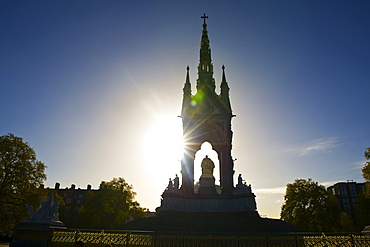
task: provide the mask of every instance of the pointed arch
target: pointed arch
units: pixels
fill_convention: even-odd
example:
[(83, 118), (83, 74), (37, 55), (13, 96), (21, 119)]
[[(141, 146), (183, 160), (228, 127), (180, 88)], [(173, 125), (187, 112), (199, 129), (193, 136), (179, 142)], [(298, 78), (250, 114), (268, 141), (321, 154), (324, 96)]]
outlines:
[(213, 148), (212, 144), (207, 141), (206, 141), (201, 144), (199, 150), (195, 151), (194, 168), (194, 177), (195, 183), (198, 182), (201, 175), (201, 163), (203, 159), (206, 155), (213, 161), (215, 165), (215, 169), (214, 170), (213, 175), (215, 178), (216, 184), (219, 184), (220, 176), (220, 168), (219, 163), (220, 165), (219, 157), (217, 151)]

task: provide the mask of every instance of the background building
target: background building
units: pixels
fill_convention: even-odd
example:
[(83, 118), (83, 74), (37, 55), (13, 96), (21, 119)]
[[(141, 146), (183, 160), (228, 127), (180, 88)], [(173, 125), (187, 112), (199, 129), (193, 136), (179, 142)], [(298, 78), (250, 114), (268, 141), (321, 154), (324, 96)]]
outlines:
[(357, 225), (356, 217), (359, 211), (357, 199), (358, 194), (362, 192), (365, 185), (365, 183), (361, 183), (353, 182), (353, 180), (347, 180), (347, 182), (340, 182), (328, 187), (327, 190), (331, 192), (334, 197), (337, 201), (340, 206), (341, 213), (342, 212), (348, 213), (348, 214), (352, 219), (355, 225)]
[(59, 211), (60, 219), (66, 226), (71, 227), (76, 227), (77, 219), (77, 215), (80, 208), (85, 202), (87, 196), (90, 191), (94, 192), (99, 190), (97, 189), (91, 189), (91, 185), (87, 185), (86, 189), (77, 188), (73, 183), (70, 188), (66, 187), (67, 188), (60, 188), (60, 184), (57, 182), (54, 189), (50, 189), (57, 191), (58, 195), (62, 197), (66, 205), (60, 207)]

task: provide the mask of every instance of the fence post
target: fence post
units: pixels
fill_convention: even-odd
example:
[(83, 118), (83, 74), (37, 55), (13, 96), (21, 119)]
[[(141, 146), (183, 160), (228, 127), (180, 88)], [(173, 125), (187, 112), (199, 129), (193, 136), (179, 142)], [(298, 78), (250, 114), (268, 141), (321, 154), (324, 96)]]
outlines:
[(102, 244), (102, 240), (104, 239), (104, 234), (105, 232), (103, 228), (100, 233), (99, 244)]
[(75, 244), (78, 240), (78, 236), (80, 231), (78, 228), (75, 232)]
[(298, 247), (298, 244), (297, 233), (294, 233), (295, 239), (295, 246)]
[(352, 233), (350, 234), (352, 247), (356, 246), (355, 245), (354, 238), (353, 239), (353, 234)]
[(130, 237), (130, 231), (127, 231), (126, 234), (126, 247), (129, 247)]

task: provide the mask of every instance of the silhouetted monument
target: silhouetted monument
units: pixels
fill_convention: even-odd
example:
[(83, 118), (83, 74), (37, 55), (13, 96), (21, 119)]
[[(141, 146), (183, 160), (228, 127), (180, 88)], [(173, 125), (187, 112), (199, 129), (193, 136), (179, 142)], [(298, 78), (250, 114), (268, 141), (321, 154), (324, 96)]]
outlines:
[[(251, 186), (246, 184), (240, 174), (236, 185), (234, 185), (234, 161), (231, 155), (233, 133), (231, 129), (231, 121), (233, 117), (229, 95), (229, 88), (225, 73), (225, 66), (222, 66), (222, 80), (220, 84), (220, 95), (215, 92), (216, 85), (213, 76), (214, 71), (212, 62), (206, 20), (208, 18), (205, 14), (201, 17), (204, 19), (202, 32), (198, 70), (198, 77), (196, 81), (196, 95), (192, 94), (188, 66), (183, 91), (182, 111), (181, 115), (183, 126), (183, 135), (186, 143), (183, 158), (181, 162), (181, 172), (182, 182), (180, 187), (177, 175), (173, 182), (170, 178), (169, 184), (162, 195), (161, 205), (157, 210), (157, 216), (144, 219), (137, 219), (123, 226), (123, 229), (165, 231), (230, 232), (292, 232), (300, 230), (280, 220), (260, 218), (256, 207), (255, 196), (252, 192)], [(196, 153), (204, 142), (210, 143), (218, 156), (220, 177), (220, 186), (216, 185), (214, 174), (215, 163), (207, 156), (203, 157), (201, 164), (202, 174), (199, 180), (199, 188), (195, 189), (194, 184), (194, 162)]]
[[(235, 172), (233, 160), (231, 155), (232, 145), (232, 138), (231, 121), (234, 116), (232, 112), (229, 95), (229, 88), (225, 74), (225, 67), (222, 65), (222, 79), (220, 87), (221, 89), (220, 95), (215, 92), (215, 80), (213, 76), (214, 71), (211, 56), (206, 20), (207, 16), (205, 15), (201, 17), (204, 19), (201, 42), (200, 53), (200, 58), (198, 68), (198, 78), (196, 82), (197, 93), (192, 96), (189, 74), (189, 67), (187, 67), (187, 71), (185, 83), (183, 90), (183, 99), (181, 116), (183, 125), (183, 135), (186, 140), (186, 144), (183, 158), (181, 165), (182, 184), (180, 190), (172, 190), (166, 189), (162, 196), (163, 197), (160, 208), (158, 210), (159, 214), (164, 214), (170, 212), (196, 212), (225, 213), (242, 212), (249, 215), (259, 217), (256, 209), (255, 196), (252, 192), (250, 186), (243, 190), (235, 188), (233, 178)], [(213, 171), (215, 167), (214, 162), (206, 156), (201, 163), (202, 173), (199, 182), (199, 188), (197, 193), (195, 193), (194, 186), (194, 162), (196, 153), (204, 142), (210, 143), (218, 155), (220, 176), (220, 184), (221, 194), (217, 193)]]

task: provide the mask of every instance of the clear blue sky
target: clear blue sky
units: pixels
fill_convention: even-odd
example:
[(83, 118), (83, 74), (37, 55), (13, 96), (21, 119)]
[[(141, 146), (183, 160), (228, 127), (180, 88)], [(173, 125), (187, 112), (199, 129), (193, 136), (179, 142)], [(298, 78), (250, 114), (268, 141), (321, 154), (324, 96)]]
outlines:
[[(222, 65), (226, 65), (226, 76), (230, 87), (231, 103), (235, 117), (232, 122), (234, 131), (233, 152), (236, 174), (242, 173), (257, 197), (257, 206), (260, 214), (278, 218), (286, 185), (298, 178), (310, 178), (326, 186), (346, 179), (362, 182), (361, 169), (364, 162), (363, 153), (370, 144), (370, 48), (370, 1), (362, 1), (118, 1), (30, 1), (0, 0), (0, 135), (11, 133), (22, 137), (36, 150), (38, 159), (48, 165), (46, 186), (53, 187), (56, 181), (66, 188), (73, 184), (84, 189), (90, 183), (96, 189), (102, 180), (110, 180), (114, 177), (123, 177), (132, 185), (142, 206), (153, 210), (160, 205), (160, 197), (169, 179), (181, 170), (176, 156), (171, 156), (172, 143), (165, 149), (158, 148), (168, 136), (162, 130), (175, 131), (182, 128), (178, 119), (181, 109), (182, 91), (187, 65), (191, 67), (191, 78), (194, 94), (203, 12), (209, 16), (208, 27), (216, 80), (219, 86)], [(153, 135), (162, 140), (160, 145), (153, 141)], [(177, 127), (160, 128), (169, 123)], [(149, 149), (157, 150), (155, 156)]]

